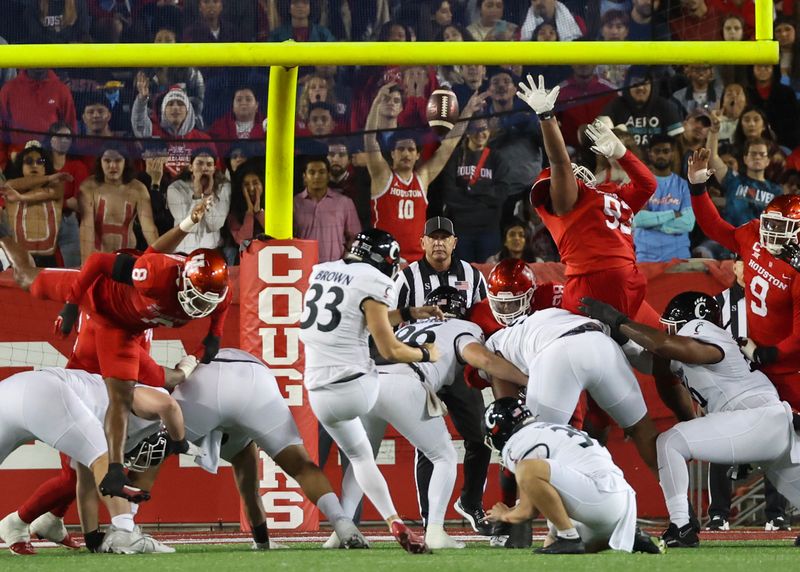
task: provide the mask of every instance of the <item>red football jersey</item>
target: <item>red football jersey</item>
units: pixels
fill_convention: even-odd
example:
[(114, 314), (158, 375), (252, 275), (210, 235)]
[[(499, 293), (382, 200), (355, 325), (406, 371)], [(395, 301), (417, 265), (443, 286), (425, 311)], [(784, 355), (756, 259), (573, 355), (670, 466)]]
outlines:
[(744, 264), (745, 302), (749, 337), (759, 346), (776, 346), (778, 350), (778, 361), (762, 369), (766, 373), (792, 373), (800, 370), (800, 274), (787, 263), (775, 257), (762, 247), (759, 238), (759, 219), (753, 220), (737, 228), (722, 219), (707, 193), (692, 197), (692, 205), (698, 222), (706, 235), (740, 256)]
[[(537, 285), (531, 303), (531, 307), (533, 311), (549, 308), (560, 308), (563, 295), (563, 284), (555, 282), (549, 282)], [(497, 322), (491, 310), (488, 297), (470, 307), (467, 319), (480, 326), (486, 338), (487, 338), (504, 327)]]
[[(96, 254), (90, 256), (80, 273), (80, 277), (70, 294), (70, 301), (81, 304), (97, 319), (107, 326), (123, 329), (133, 333), (143, 331), (156, 326), (180, 327), (193, 319), (185, 313), (178, 300), (179, 275), (185, 256), (146, 251), (135, 263), (131, 274), (133, 286), (115, 281), (111, 278), (116, 254)], [(229, 286), (228, 294), (211, 315), (210, 333), (221, 337), (225, 318), (232, 299), (232, 290)]]
[(615, 183), (601, 183), (595, 187), (578, 180), (578, 198), (572, 210), (564, 215), (558, 216), (551, 212), (548, 185), (541, 185), (531, 193), (531, 203), (549, 231), (557, 246), (562, 261), (566, 266), (566, 276), (592, 273), (600, 269), (617, 268), (635, 264), (636, 259), (634, 249), (631, 225), (633, 216), (642, 208), (657, 187), (656, 180), (644, 164), (629, 151), (618, 161), (631, 178), (630, 183), (620, 185)]
[(419, 260), (424, 255), (420, 242), (421, 237), (423, 236), (428, 202), (426, 194), (418, 175), (414, 173), (408, 181), (403, 181), (393, 170), (391, 179), (382, 193), (371, 199), (371, 217), (373, 226), (391, 233), (399, 243), (401, 250), (401, 256), (409, 263)]

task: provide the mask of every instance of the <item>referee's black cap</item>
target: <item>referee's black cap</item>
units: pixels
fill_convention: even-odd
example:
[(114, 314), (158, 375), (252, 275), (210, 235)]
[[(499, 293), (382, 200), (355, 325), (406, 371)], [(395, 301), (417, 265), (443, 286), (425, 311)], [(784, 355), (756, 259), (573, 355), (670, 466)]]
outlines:
[(441, 231), (449, 233), (451, 235), (455, 235), (453, 223), (449, 218), (438, 216), (428, 218), (425, 225), (424, 234), (428, 236), (437, 231)]

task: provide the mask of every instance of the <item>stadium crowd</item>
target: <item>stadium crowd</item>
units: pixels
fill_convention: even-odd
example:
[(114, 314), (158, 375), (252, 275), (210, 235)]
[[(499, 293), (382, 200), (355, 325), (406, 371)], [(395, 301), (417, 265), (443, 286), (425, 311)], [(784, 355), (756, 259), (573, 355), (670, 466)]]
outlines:
[[(686, 180), (686, 159), (692, 151), (708, 145), (717, 175), (712, 187), (713, 200), (725, 219), (736, 226), (756, 216), (775, 195), (797, 193), (800, 176), (800, 138), (797, 96), (800, 92), (800, 69), (794, 2), (781, 3), (774, 28), (781, 55), (778, 66), (678, 66), (655, 68), (622, 65), (572, 66), (309, 67), (301, 69), (296, 112), (295, 236), (320, 240), (321, 260), (339, 259), (357, 231), (375, 224), (376, 211), (363, 132), (375, 129), (381, 152), (394, 162), (394, 145), (408, 136), (421, 163), (433, 156), (440, 140), (427, 126), (426, 103), (435, 88), (451, 88), (463, 111), (473, 93), (485, 95), (457, 145), (450, 145), (446, 163), (423, 191), (427, 212), (405, 212), (381, 221), (381, 226), (398, 236), (409, 215), (419, 228), (427, 217), (442, 214), (454, 220), (459, 259), (479, 263), (511, 256), (533, 261), (559, 260), (548, 231), (523, 199), (545, 160), (538, 120), (513, 93), (528, 72), (562, 88), (556, 111), (573, 160), (590, 168), (601, 182), (626, 180), (620, 165), (589, 153), (584, 129), (596, 116), (603, 118), (658, 177), (659, 188), (633, 223), (639, 261), (733, 256), (695, 227)], [(236, 263), (239, 245), (262, 233), (266, 70), (246, 68), (87, 69), (3, 69), (0, 92), (2, 135), (0, 161), (5, 177), (0, 234), (11, 234), (35, 256), (38, 265), (77, 267), (92, 252), (147, 245), (187, 215), (193, 204), (209, 193), (217, 198), (213, 210), (179, 249), (220, 248), (230, 263)], [(358, 40), (423, 41), (741, 40), (753, 37), (753, 0), (606, 0), (595, 3), (549, 0), (334, 1), (288, 0), (47, 1), (12, 0), (6, 6), (0, 33), (10, 43), (137, 42), (324, 41)], [(411, 263), (420, 253), (404, 247), (404, 257)]]

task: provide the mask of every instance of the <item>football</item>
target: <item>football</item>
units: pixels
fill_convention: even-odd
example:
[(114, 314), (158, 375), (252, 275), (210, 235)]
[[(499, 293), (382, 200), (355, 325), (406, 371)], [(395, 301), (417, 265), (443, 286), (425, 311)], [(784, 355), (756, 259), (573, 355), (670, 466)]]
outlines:
[(427, 117), (428, 123), (433, 129), (439, 133), (445, 133), (452, 129), (459, 115), (459, 109), (457, 97), (452, 91), (444, 89), (436, 89), (431, 95), (427, 104)]

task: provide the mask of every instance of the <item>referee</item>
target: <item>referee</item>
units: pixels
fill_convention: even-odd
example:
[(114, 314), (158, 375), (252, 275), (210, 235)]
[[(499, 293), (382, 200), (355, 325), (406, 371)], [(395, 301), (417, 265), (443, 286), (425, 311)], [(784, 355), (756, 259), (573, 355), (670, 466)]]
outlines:
[[(486, 281), (480, 272), (469, 264), (456, 258), (453, 254), (457, 241), (452, 221), (444, 217), (431, 217), (426, 223), (421, 243), (425, 254), (422, 259), (409, 265), (395, 278), (398, 285), (398, 308), (422, 306), (428, 294), (441, 285), (449, 285), (463, 293), (468, 307), (487, 297)], [(466, 385), (463, 378), (463, 370), (459, 370), (452, 385), (446, 386), (439, 392), (440, 398), (445, 402), (455, 427), (464, 440), (465, 453), (463, 467), (463, 487), (454, 509), (468, 521), (476, 532), (489, 536), (492, 529), (491, 525), (484, 522), (482, 499), (491, 453), (484, 443), (482, 428), (484, 404), (481, 392)], [(432, 463), (417, 450), (416, 476), (418, 500), (423, 521), (427, 523), (428, 507), (428, 489), (432, 471)]]
[[(732, 265), (736, 279), (728, 289), (714, 297), (720, 308), (723, 326), (729, 331), (734, 338), (747, 338), (746, 304), (744, 286), (744, 263), (738, 257)], [(729, 476), (730, 466), (711, 463), (709, 467), (708, 480), (709, 503), (708, 514), (710, 519), (706, 530), (729, 530), (729, 517), (731, 505), (731, 492), (732, 484)], [(765, 513), (766, 518), (765, 531), (790, 530), (785, 514), (787, 500), (777, 491), (772, 483), (765, 476), (764, 481)]]

